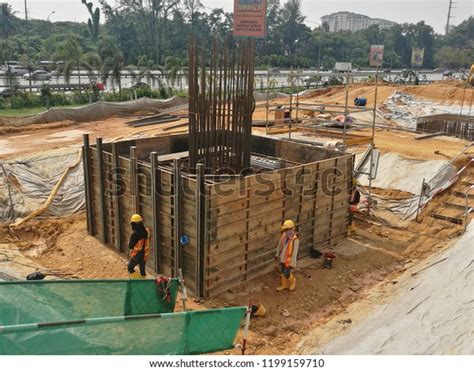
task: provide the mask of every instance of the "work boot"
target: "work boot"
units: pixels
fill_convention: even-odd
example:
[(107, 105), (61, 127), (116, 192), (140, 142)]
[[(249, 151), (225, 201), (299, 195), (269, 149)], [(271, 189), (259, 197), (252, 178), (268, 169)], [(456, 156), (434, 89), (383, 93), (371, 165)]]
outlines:
[(145, 275), (141, 275), (140, 273), (139, 278), (142, 279), (146, 279), (146, 273)]
[(129, 274), (130, 278), (133, 279), (137, 279), (141, 277), (139, 273), (139, 272), (134, 271), (134, 272)]
[(282, 291), (288, 289), (289, 285), (288, 279), (282, 274), (281, 275), (281, 285), (275, 290), (280, 291)]
[(347, 230), (349, 234), (354, 233), (355, 231), (355, 227), (354, 223), (351, 223), (348, 227), (348, 229)]
[(290, 276), (288, 280), (289, 282), (289, 291), (294, 291), (296, 287), (296, 280), (295, 276), (291, 273), (290, 272)]

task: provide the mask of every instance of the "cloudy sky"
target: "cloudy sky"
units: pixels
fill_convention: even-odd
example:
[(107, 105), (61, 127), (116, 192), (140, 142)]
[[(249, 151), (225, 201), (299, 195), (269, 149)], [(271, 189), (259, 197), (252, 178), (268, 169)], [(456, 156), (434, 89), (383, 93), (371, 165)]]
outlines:
[[(377, 0), (361, 0), (357, 1), (337, 0), (302, 0), (303, 10), (308, 26), (313, 27), (319, 24), (321, 16), (342, 10), (355, 12), (378, 18), (383, 18), (401, 23), (406, 22), (415, 23), (422, 20), (434, 27), (436, 32), (443, 33), (446, 22), (449, 0), (399, 0), (395, 1)], [(88, 13), (85, 7), (81, 4), (81, 0), (27, 0), (30, 16), (34, 18), (46, 19), (51, 12), (56, 11), (49, 18), (54, 21), (60, 20), (87, 21)], [(453, 11), (454, 18), (451, 24), (457, 24), (473, 15), (474, 7), (474, 0), (456, 0), (456, 7)], [(223, 7), (227, 12), (232, 10), (233, 0), (201, 0), (204, 6), (208, 8)], [(17, 11), (19, 16), (24, 16), (24, 0), (0, 0), (0, 2), (7, 2)], [(90, 0), (97, 5), (98, 0)], [(116, 0), (109, 0), (110, 5)]]

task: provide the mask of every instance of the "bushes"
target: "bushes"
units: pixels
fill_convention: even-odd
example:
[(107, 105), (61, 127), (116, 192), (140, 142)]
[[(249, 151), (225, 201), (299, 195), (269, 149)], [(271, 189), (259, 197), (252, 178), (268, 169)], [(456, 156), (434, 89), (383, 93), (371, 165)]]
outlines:
[[(120, 102), (147, 97), (155, 99), (166, 99), (171, 97), (177, 93), (170, 88), (162, 86), (157, 90), (153, 90), (147, 87), (143, 87), (135, 89), (122, 89), (122, 92), (102, 92), (91, 90), (87, 90), (80, 93), (77, 91), (69, 93), (61, 92), (52, 92), (49, 87), (46, 85), (41, 88), (40, 94), (20, 91), (17, 91), (13, 100), (13, 106), (10, 106), (10, 98), (0, 98), (0, 109), (5, 109), (9, 108), (20, 109), (42, 107), (46, 107), (44, 108), (74, 105), (83, 105), (98, 101), (115, 102)], [(187, 96), (186, 93), (180, 92), (178, 96)]]

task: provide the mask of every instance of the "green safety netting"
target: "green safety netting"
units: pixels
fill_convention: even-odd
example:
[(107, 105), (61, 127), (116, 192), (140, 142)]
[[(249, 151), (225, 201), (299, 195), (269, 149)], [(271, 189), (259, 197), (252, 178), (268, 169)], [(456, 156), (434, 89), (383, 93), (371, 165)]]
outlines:
[(245, 307), (226, 308), (201, 311), (170, 313), (174, 307), (178, 284), (177, 280), (172, 280), (170, 286), (171, 298), (170, 303), (163, 299), (153, 280), (105, 280), (103, 281), (64, 281), (10, 282), (0, 283), (0, 354), (17, 355), (38, 355), (42, 354), (59, 355), (132, 355), (197, 354), (213, 352), (231, 348), (235, 337), (245, 313)]
[(169, 287), (170, 296), (168, 300), (164, 296), (163, 288), (157, 286), (154, 280), (99, 280), (37, 281), (0, 282), (0, 325), (14, 325), (30, 323), (65, 321), (79, 319), (109, 317), (173, 312), (179, 284), (179, 279), (171, 279)]

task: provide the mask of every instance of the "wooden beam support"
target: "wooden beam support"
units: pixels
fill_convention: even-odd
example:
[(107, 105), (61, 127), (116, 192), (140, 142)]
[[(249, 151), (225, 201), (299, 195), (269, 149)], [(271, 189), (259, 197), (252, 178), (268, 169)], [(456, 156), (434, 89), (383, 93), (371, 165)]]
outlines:
[(108, 243), (107, 228), (107, 216), (105, 200), (105, 194), (106, 190), (103, 151), (103, 147), (102, 138), (96, 138), (96, 143), (98, 166), (99, 187), (100, 217), (100, 223), (101, 231), (100, 235), (102, 243)]
[(115, 239), (114, 244), (118, 252), (123, 252), (124, 250), (122, 243), (123, 236), (122, 215), (122, 196), (121, 192), (123, 192), (120, 187), (121, 182), (120, 180), (121, 176), (121, 172), (118, 152), (117, 143), (113, 142), (112, 145), (112, 160), (113, 182), (113, 201), (114, 213), (115, 235)]
[(86, 210), (87, 226), (87, 230), (90, 235), (94, 235), (95, 230), (93, 220), (94, 216), (92, 190), (91, 172), (90, 151), (89, 135), (84, 133), (83, 138), (83, 162), (84, 184), (85, 192)]
[(151, 152), (150, 156), (151, 168), (151, 174), (152, 208), (153, 212), (152, 229), (153, 242), (154, 252), (153, 256), (154, 262), (153, 260), (154, 269), (157, 274), (161, 272), (161, 264), (159, 244), (159, 214), (158, 210), (159, 182), (159, 175), (160, 173), (157, 168), (158, 162), (158, 156), (157, 152)]

